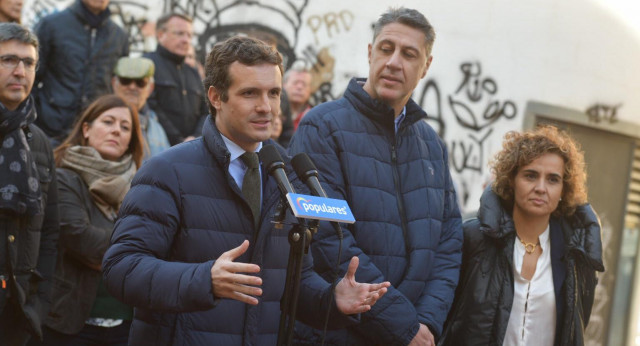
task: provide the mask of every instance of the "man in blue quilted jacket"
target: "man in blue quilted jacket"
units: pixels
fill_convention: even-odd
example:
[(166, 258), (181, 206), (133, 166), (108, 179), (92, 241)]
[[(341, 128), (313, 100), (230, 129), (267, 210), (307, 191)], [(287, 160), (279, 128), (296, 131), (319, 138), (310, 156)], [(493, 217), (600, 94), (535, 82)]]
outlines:
[[(342, 98), (315, 107), (304, 117), (289, 146), (292, 153), (307, 152), (319, 169), (329, 197), (347, 199), (357, 223), (344, 229), (343, 258), (359, 257), (361, 265), (356, 278), (363, 282), (390, 281), (392, 285), (386, 295), (362, 317), (363, 323), (328, 334), (326, 343), (357, 345), (435, 345), (451, 305), (458, 280), (461, 257), (462, 233), (460, 216), (449, 170), (447, 150), (443, 142), (425, 121), (426, 113), (410, 97), (418, 83), (426, 74), (432, 60), (431, 51), (435, 36), (434, 29), (420, 12), (408, 8), (389, 9), (374, 26), (373, 42), (368, 45), (369, 75), (367, 79), (352, 78)], [(325, 277), (330, 277), (333, 265), (330, 261), (338, 252), (339, 242), (332, 228), (323, 227), (315, 237), (312, 246), (315, 270)], [(319, 338), (317, 330), (300, 327), (298, 337), (303, 340)], [(348, 267), (345, 261), (342, 265), (343, 272)]]
[[(287, 235), (295, 219), (288, 211), (282, 229), (276, 229), (270, 220), (281, 197), (275, 179), (266, 174), (264, 167), (248, 168), (258, 163), (255, 154), (265, 144), (276, 144), (270, 138), (273, 117), (279, 114), (283, 58), (273, 48), (253, 38), (233, 37), (214, 46), (206, 62), (206, 85), (211, 114), (205, 122), (202, 137), (177, 145), (150, 158), (138, 172), (121, 207), (112, 237), (112, 245), (102, 261), (106, 286), (115, 297), (135, 307), (129, 342), (133, 345), (276, 345), (281, 301), (284, 288), (289, 246)], [(311, 257), (305, 257), (297, 316), (306, 322), (321, 327), (328, 309), (334, 326), (356, 323), (359, 319), (345, 315), (366, 312), (385, 291), (389, 284), (360, 284), (353, 279), (359, 260), (353, 257), (347, 275), (336, 284), (334, 304), (330, 304), (332, 293), (330, 285), (313, 271)], [(293, 174), (288, 175), (298, 191), (304, 190)], [(258, 189), (243, 189), (244, 185), (257, 185)], [(287, 162), (287, 173), (292, 172)]]

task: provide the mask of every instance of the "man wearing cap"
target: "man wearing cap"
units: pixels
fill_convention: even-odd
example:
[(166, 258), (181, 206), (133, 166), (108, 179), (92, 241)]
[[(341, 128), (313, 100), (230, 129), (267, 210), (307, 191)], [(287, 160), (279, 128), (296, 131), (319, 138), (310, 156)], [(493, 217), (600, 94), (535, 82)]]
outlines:
[(124, 57), (119, 59), (114, 70), (114, 75), (112, 79), (112, 86), (115, 94), (123, 99), (139, 112), (139, 118), (141, 127), (147, 146), (145, 153), (145, 159), (146, 159), (170, 147), (167, 136), (155, 112), (147, 105), (147, 100), (154, 88), (154, 76), (155, 66), (152, 60), (142, 57)]

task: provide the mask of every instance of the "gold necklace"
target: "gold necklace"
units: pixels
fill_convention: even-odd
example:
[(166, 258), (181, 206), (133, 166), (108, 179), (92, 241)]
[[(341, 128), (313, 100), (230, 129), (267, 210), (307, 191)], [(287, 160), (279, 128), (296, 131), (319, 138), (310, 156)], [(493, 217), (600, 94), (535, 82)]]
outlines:
[(519, 240), (525, 248), (525, 250), (528, 254), (532, 254), (536, 249), (539, 244), (539, 239), (536, 244), (532, 243), (530, 243), (524, 242), (519, 236), (518, 238)]

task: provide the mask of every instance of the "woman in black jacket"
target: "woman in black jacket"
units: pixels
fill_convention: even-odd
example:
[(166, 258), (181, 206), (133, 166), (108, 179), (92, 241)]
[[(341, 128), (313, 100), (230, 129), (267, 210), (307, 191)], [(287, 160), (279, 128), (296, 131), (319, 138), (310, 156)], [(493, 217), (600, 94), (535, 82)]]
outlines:
[(51, 310), (45, 322), (44, 345), (126, 345), (133, 308), (123, 304), (108, 294), (102, 282), (101, 265), (102, 258), (108, 247), (117, 212), (143, 156), (143, 143), (137, 112), (116, 95), (108, 95), (99, 98), (90, 105), (80, 118), (69, 136), (54, 152), (57, 168), (61, 227), (60, 231), (59, 248), (53, 285)]
[(597, 216), (587, 203), (586, 180), (583, 155), (571, 137), (551, 126), (544, 126), (533, 131), (521, 133), (511, 132), (506, 135), (502, 150), (490, 164), (496, 180), (483, 194), (477, 218), (464, 223), (464, 243), (461, 275), (454, 302), (439, 345), (584, 345), (584, 329), (588, 323), (597, 282), (596, 271), (603, 271), (600, 226)]

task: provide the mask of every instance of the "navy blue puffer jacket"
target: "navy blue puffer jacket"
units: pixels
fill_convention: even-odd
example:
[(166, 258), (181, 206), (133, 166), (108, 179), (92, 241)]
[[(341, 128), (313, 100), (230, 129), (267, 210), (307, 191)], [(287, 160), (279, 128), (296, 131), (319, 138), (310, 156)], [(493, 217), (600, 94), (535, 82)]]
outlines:
[[(105, 255), (103, 269), (106, 284), (111, 294), (128, 304), (136, 306), (129, 342), (134, 345), (276, 345), (281, 298), (283, 291), (289, 246), (287, 239), (289, 226), (277, 231), (269, 221), (280, 198), (275, 180), (268, 176), (263, 178), (262, 222), (255, 231), (251, 210), (228, 170), (230, 155), (210, 116), (205, 122), (203, 137), (171, 148), (148, 160), (136, 174), (131, 188), (122, 205), (112, 238), (112, 245)], [(250, 240), (250, 248), (236, 262), (260, 264), (263, 294), (257, 306), (251, 306), (235, 300), (214, 298), (210, 271), (215, 260), (223, 253), (241, 244), (246, 239)], [(329, 306), (329, 284), (313, 272), (310, 257), (304, 265), (298, 316), (309, 323), (320, 325), (323, 320), (322, 308)], [(299, 184), (292, 172), (288, 177), (294, 185)], [(294, 221), (288, 212), (288, 225)]]
[[(328, 193), (332, 197), (347, 200), (357, 221), (354, 225), (345, 228), (342, 261), (342, 273), (346, 270), (349, 257), (356, 255), (360, 257), (360, 265), (355, 278), (362, 282), (390, 281), (392, 285), (387, 294), (373, 306), (371, 311), (363, 315), (363, 324), (328, 335), (329, 342), (339, 344), (363, 344), (407, 345), (416, 334), (420, 323), (427, 325), (437, 339), (452, 303), (459, 274), (462, 240), (461, 220), (449, 171), (447, 152), (443, 142), (424, 120), (426, 113), (411, 99), (406, 106), (406, 117), (395, 134), (393, 109), (372, 99), (362, 88), (363, 80), (352, 79), (342, 99), (315, 106), (303, 119), (290, 144), (290, 153), (307, 152), (318, 167)], [(338, 249), (336, 237), (331, 228), (325, 227), (314, 237), (313, 252), (316, 271), (328, 278), (336, 261)], [(301, 334), (302, 338), (308, 339), (309, 335)]]

